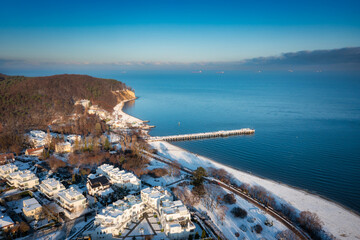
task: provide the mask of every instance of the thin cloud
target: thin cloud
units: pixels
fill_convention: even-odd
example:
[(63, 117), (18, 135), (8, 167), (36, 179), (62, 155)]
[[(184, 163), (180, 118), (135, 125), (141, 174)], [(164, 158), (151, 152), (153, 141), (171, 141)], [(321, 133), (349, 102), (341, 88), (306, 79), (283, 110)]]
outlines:
[(360, 47), (354, 47), (352, 48), (346, 48), (327, 50), (304, 51), (285, 53), (277, 57), (264, 57), (249, 59), (242, 62), (242, 64), (251, 65), (262, 65), (283, 64), (306, 65), (311, 65), (342, 64), (360, 64)]
[(120, 69), (124, 70), (129, 69), (139, 70), (140, 69), (149, 70), (154, 69), (159, 70), (163, 69), (214, 70), (286, 70), (290, 69), (303, 70), (353, 70), (360, 71), (360, 47), (353, 47), (337, 49), (325, 50), (304, 51), (284, 53), (278, 56), (252, 58), (238, 61), (224, 62), (194, 62), (190, 63), (182, 62), (156, 61), (124, 61), (110, 62), (68, 61), (61, 62), (59, 61), (37, 61), (18, 59), (12, 59), (0, 58), (0, 71), (8, 68), (15, 69), (27, 68), (27, 69), (43, 67), (62, 68), (62, 67), (83, 68), (93, 67), (100, 69)]

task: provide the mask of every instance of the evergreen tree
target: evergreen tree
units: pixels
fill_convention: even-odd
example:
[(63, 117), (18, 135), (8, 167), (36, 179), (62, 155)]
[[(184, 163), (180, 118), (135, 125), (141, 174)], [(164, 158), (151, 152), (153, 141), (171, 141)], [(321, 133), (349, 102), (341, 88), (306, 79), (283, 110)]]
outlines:
[(105, 140), (104, 147), (104, 149), (108, 151), (109, 149), (110, 151), (111, 145), (109, 141), (107, 137)]
[(204, 177), (208, 176), (207, 175), (206, 170), (202, 167), (198, 167), (194, 172), (192, 179), (193, 177), (193, 185), (197, 186), (202, 185), (203, 181), (204, 181)]
[(76, 137), (74, 143), (74, 151), (78, 151), (80, 149), (80, 145), (78, 137)]
[(204, 229), (202, 232), (201, 239), (202, 237), (202, 239), (206, 237), (206, 233)]

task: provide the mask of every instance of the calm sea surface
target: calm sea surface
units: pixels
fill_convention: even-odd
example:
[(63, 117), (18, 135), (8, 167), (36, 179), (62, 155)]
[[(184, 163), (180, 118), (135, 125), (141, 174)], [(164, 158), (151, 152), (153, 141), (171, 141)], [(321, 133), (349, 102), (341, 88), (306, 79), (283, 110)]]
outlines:
[(129, 74), (105, 76), (123, 81), (134, 88), (139, 99), (126, 105), (125, 112), (145, 120), (157, 127), (150, 134), (154, 136), (234, 129), (248, 127), (256, 129), (255, 135), (213, 139), (196, 141), (176, 142), (174, 144), (222, 163), (268, 178), (311, 191), (336, 201), (360, 212), (360, 76), (323, 73), (284, 73), (280, 74), (270, 73), (245, 73), (227, 72), (223, 74), (213, 73), (200, 74), (190, 73), (165, 73)]
[[(194, 141), (178, 142), (174, 144), (217, 161), (263, 177), (275, 180), (319, 194), (360, 212), (360, 75), (321, 73), (256, 73), (226, 72), (220, 75), (213, 72), (206, 72), (199, 74), (188, 72), (129, 72), (125, 74), (118, 72), (95, 72), (87, 71), (83, 73), (99, 77), (112, 78), (122, 81), (134, 88), (139, 99), (126, 105), (125, 112), (145, 120), (156, 126), (151, 132), (152, 136), (236, 129), (247, 127), (254, 128), (257, 132), (251, 136), (242, 136)], [(24, 72), (25, 75), (48, 75), (54, 72)]]

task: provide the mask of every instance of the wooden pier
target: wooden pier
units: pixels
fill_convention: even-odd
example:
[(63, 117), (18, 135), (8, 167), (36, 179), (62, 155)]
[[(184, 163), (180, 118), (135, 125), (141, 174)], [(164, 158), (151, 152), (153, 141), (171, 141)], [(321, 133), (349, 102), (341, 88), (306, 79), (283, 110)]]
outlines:
[(248, 128), (242, 128), (244, 129), (232, 130), (225, 131), (207, 132), (203, 133), (187, 134), (180, 135), (164, 136), (160, 136), (150, 137), (146, 140), (153, 141), (177, 141), (192, 140), (208, 138), (212, 138), (223, 137), (239, 135), (247, 135), (254, 134), (256, 130)]

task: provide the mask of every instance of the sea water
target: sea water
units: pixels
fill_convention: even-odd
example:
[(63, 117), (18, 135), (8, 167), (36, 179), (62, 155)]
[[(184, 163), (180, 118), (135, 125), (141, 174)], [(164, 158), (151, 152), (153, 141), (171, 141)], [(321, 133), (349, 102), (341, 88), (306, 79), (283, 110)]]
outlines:
[(158, 136), (246, 128), (255, 128), (256, 134), (249, 136), (241, 136), (191, 141), (174, 142), (174, 144), (193, 152), (213, 159), (219, 162), (251, 173), (310, 191), (338, 202), (360, 213), (360, 75), (345, 73), (304, 73), (286, 72), (280, 73), (230, 72), (220, 73), (212, 72), (194, 73), (190, 71), (176, 72), (131, 72), (124, 74), (110, 74), (106, 76), (114, 78), (124, 82), (135, 89), (138, 99), (127, 104), (124, 109), (128, 113), (144, 120), (150, 120), (149, 124), (157, 126), (149, 133), (154, 136)]

